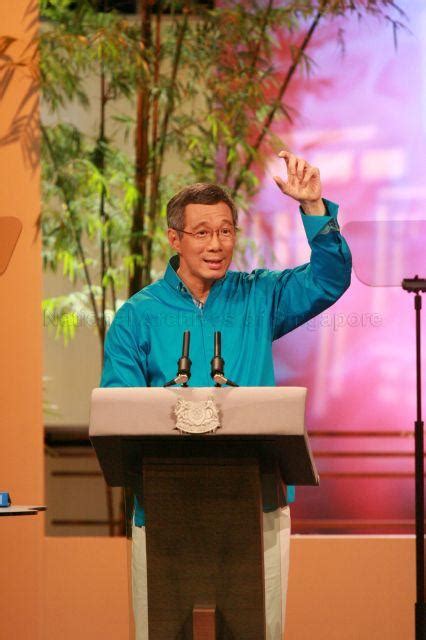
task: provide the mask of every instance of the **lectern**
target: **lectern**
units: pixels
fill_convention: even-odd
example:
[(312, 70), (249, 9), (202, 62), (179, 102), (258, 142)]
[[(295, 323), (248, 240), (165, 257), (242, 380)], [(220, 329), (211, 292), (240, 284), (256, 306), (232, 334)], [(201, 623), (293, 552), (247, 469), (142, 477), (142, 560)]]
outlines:
[[(283, 485), (317, 485), (319, 481), (305, 428), (306, 388), (286, 387), (189, 388), (117, 388), (95, 389), (92, 394), (90, 436), (107, 483), (131, 489), (145, 509), (149, 640), (191, 640), (200, 637), (228, 640), (261, 640), (265, 638), (262, 536), (262, 508), (274, 509), (280, 506)], [(192, 426), (191, 433), (184, 432), (175, 414), (183, 415)], [(211, 630), (201, 632), (204, 619)], [(210, 423), (214, 429), (204, 433)]]

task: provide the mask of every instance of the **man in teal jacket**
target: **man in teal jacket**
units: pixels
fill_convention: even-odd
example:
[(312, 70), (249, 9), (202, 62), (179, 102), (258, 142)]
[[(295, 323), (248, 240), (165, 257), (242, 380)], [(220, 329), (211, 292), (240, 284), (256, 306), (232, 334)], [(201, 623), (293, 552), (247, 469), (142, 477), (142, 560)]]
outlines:
[[(171, 199), (167, 208), (169, 242), (176, 253), (170, 260), (163, 278), (143, 289), (127, 301), (118, 311), (107, 335), (101, 386), (162, 386), (176, 375), (176, 363), (180, 353), (183, 331), (191, 331), (191, 371), (190, 386), (214, 386), (210, 371), (214, 331), (222, 333), (222, 355), (226, 364), (226, 375), (241, 386), (275, 386), (272, 350), (272, 342), (331, 306), (349, 286), (351, 274), (351, 255), (346, 242), (339, 232), (337, 205), (322, 199), (319, 170), (285, 150), (279, 154), (287, 165), (287, 181), (276, 175), (275, 182), (282, 192), (299, 202), (303, 224), (311, 250), (310, 262), (295, 268), (276, 271), (257, 269), (249, 273), (229, 271), (237, 236), (237, 210), (229, 195), (217, 185), (199, 184), (188, 186)], [(273, 577), (280, 537), (282, 547), (289, 531), (285, 496), (278, 482), (275, 491), (263, 490), (267, 640), (275, 640), (282, 637), (286, 583), (287, 563), (281, 560), (280, 579)], [(140, 559), (134, 557), (134, 601), (138, 609), (135, 613), (138, 640), (147, 638), (146, 585), (135, 577), (147, 571)], [(145, 523), (142, 505), (136, 505), (134, 536), (141, 538)], [(277, 541), (266, 542), (268, 532), (274, 534)], [(281, 558), (289, 553), (281, 548)]]

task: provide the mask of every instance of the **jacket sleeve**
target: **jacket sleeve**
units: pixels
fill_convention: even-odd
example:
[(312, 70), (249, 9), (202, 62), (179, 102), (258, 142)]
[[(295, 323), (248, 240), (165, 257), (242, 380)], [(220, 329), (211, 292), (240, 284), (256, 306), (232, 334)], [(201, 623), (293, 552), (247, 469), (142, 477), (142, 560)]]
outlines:
[(147, 357), (138, 337), (140, 328), (131, 304), (125, 303), (118, 311), (107, 333), (104, 351), (104, 362), (100, 387), (132, 387), (147, 386)]
[(320, 216), (309, 216), (301, 212), (304, 227), (311, 250), (310, 262), (293, 269), (270, 272), (272, 291), (272, 338), (276, 340), (309, 320), (333, 304), (350, 285), (352, 263), (350, 250), (345, 240), (340, 233), (340, 229), (337, 221), (338, 205), (324, 199), (328, 215)]

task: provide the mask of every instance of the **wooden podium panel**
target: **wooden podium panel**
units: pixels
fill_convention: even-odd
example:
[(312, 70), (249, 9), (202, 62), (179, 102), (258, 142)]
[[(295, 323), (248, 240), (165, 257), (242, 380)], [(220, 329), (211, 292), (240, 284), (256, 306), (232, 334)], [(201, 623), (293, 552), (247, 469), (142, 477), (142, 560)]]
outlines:
[[(297, 485), (318, 485), (319, 481), (305, 426), (305, 388), (282, 387), (196, 388), (147, 388), (96, 388), (92, 395), (90, 435), (107, 482), (110, 486), (124, 486), (136, 495), (146, 511), (146, 533), (149, 640), (261, 640), (265, 640), (264, 585), (261, 496), (270, 509), (281, 505), (281, 482)], [(214, 400), (221, 416), (221, 428), (214, 433), (182, 435), (176, 427), (175, 412), (177, 400), (192, 402)]]
[(199, 603), (206, 603), (217, 607), (217, 638), (221, 640), (265, 640), (263, 576), (263, 553), (261, 519), (260, 481), (258, 463), (254, 460), (231, 460), (193, 459), (178, 464), (168, 459), (146, 459), (143, 466), (144, 503), (146, 512), (146, 533), (148, 582), (149, 640), (193, 640), (193, 607)]

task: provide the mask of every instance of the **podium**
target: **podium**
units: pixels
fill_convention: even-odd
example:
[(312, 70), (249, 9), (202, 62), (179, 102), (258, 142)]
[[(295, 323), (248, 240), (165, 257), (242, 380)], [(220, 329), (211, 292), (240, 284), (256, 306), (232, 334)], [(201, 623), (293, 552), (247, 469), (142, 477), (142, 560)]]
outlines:
[[(265, 638), (262, 536), (262, 509), (273, 510), (282, 505), (283, 485), (319, 485), (319, 479), (311, 453), (305, 426), (306, 389), (296, 387), (172, 388), (106, 388), (93, 390), (89, 433), (107, 484), (129, 488), (144, 507), (146, 518), (146, 551), (149, 640), (157, 640), (214, 638), (218, 640), (261, 640)], [(175, 406), (179, 399), (191, 404), (212, 400), (218, 412), (221, 427), (213, 432), (185, 434), (176, 428)]]

